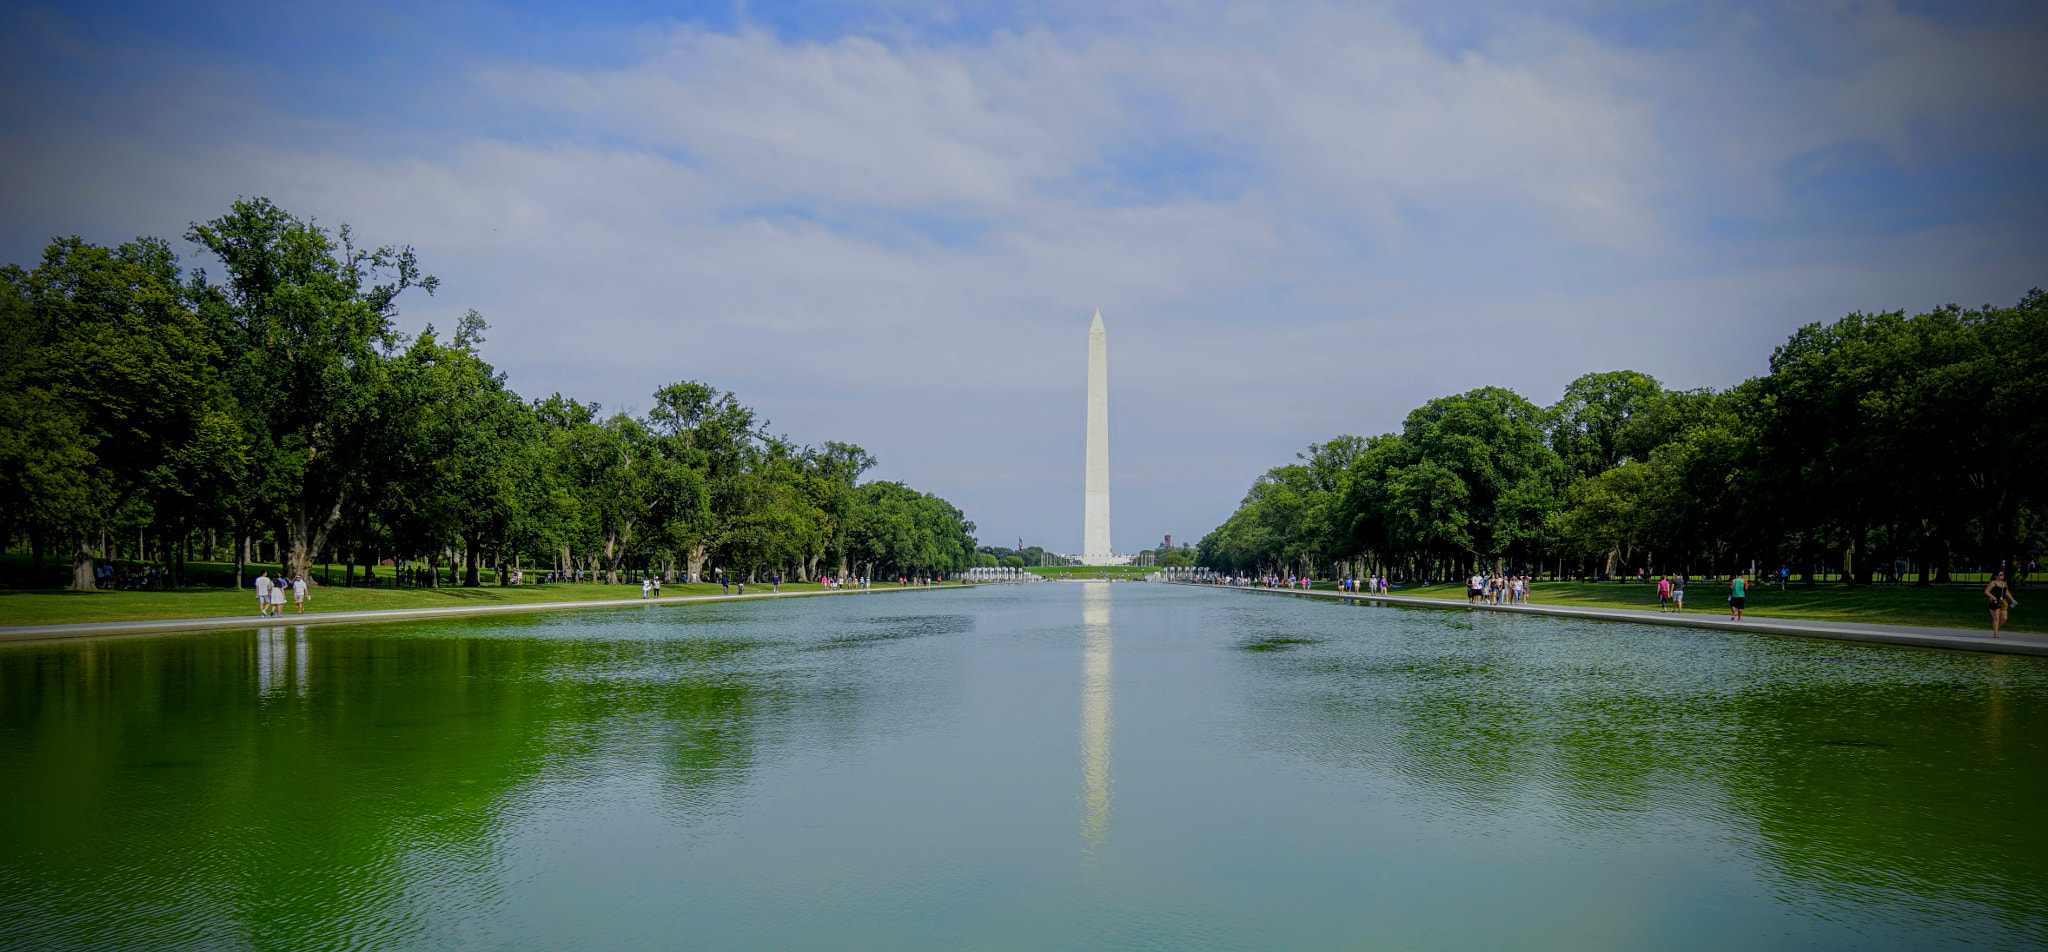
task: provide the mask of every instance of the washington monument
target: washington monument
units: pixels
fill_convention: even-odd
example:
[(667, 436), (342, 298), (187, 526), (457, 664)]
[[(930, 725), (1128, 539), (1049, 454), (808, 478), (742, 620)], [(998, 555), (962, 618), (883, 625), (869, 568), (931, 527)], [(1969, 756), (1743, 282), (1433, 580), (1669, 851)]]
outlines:
[(1106, 335), (1099, 308), (1094, 316), (1089, 335), (1086, 463), (1084, 517), (1084, 544), (1081, 561), (1085, 565), (1115, 565), (1127, 561), (1114, 556), (1111, 543)]

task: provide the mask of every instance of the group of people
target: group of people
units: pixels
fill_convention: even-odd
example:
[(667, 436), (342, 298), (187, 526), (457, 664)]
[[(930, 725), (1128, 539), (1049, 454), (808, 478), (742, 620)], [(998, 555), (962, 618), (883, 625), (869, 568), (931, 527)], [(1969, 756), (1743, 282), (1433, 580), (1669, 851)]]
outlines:
[[(823, 589), (830, 590), (853, 589), (870, 589), (872, 580), (866, 577), (852, 578), (830, 576), (821, 576), (817, 580)], [(719, 573), (718, 580), (723, 594), (733, 594), (736, 586), (738, 595), (745, 595), (745, 578), (736, 578)], [(768, 580), (774, 592), (779, 593), (784, 578), (780, 573), (769, 576)], [(898, 585), (907, 585), (914, 581), (918, 584), (930, 584), (930, 580), (920, 578), (914, 580), (907, 577), (898, 577)], [(655, 593), (658, 595), (658, 584)]]
[(309, 582), (304, 575), (298, 575), (287, 581), (281, 572), (270, 573), (258, 572), (251, 581), (259, 606), (259, 614), (266, 617), (283, 614), (287, 603), (287, 590), (298, 607), (298, 613), (303, 614), (310, 599)]
[(1295, 589), (1312, 589), (1312, 580), (1306, 576), (1291, 576), (1267, 575), (1254, 577), (1230, 575), (1213, 577), (1206, 580), (1210, 583), (1231, 586)]
[[(1686, 575), (1666, 575), (1659, 578), (1657, 585), (1661, 612), (1683, 612), (1684, 606)], [(1740, 572), (1730, 575), (1728, 602), (1731, 620), (1739, 621), (1743, 620), (1749, 583), (1745, 576)], [(1764, 584), (1768, 585), (1768, 575)]]
[(1468, 581), (1467, 588), (1468, 604), (1527, 604), (1531, 579), (1527, 576), (1515, 575), (1475, 573)]
[(1657, 585), (1661, 612), (1683, 612), (1685, 578), (1683, 576), (1668, 575), (1659, 577)]
[(1376, 575), (1361, 579), (1359, 578), (1346, 577), (1339, 580), (1339, 590), (1349, 592), (1364, 592), (1370, 594), (1387, 594), (1390, 589), (1388, 579), (1383, 575)]
[(95, 567), (95, 586), (103, 590), (145, 590), (169, 587), (175, 584), (172, 580), (172, 574), (167, 567), (152, 563), (140, 564), (122, 567), (110, 562), (103, 562)]

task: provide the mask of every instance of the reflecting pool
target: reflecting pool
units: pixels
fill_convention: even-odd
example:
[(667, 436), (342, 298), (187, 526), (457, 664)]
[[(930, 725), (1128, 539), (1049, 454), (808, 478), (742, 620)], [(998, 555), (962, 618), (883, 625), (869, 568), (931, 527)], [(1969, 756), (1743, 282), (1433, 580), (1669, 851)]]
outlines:
[(0, 648), (0, 949), (1731, 949), (2041, 949), (2048, 931), (2048, 661), (1541, 618), (1370, 607), (1147, 584), (1065, 583), (358, 626), (324, 625)]

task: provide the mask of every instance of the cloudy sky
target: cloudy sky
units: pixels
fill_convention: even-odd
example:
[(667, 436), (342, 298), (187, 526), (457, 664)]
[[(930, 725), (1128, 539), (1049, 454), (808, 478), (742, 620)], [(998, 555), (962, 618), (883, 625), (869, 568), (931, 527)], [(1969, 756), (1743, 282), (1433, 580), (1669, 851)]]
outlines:
[(879, 473), (949, 497), (979, 523), (984, 542), (1080, 546), (1086, 327), (1099, 307), (1110, 333), (1115, 547), (1197, 539), (1229, 513), (1254, 475), (1331, 434), (1386, 432), (1423, 399), (1497, 383), (1546, 405), (1579, 373), (1633, 367), (1676, 387), (1725, 386), (1757, 373), (1790, 329), (1853, 311), (2012, 302), (2048, 277), (2048, 9), (2039, 4), (1556, 2), (1520, 3), (598, 3), (30, 3), (0, 11), (0, 259), (30, 264), (51, 235), (175, 237), (245, 194), (418, 251), (442, 290), (404, 303), (408, 328), (479, 308), (493, 325), (487, 352), (526, 396), (561, 392), (635, 410), (660, 383), (693, 377), (736, 392), (798, 441), (852, 440), (882, 458)]

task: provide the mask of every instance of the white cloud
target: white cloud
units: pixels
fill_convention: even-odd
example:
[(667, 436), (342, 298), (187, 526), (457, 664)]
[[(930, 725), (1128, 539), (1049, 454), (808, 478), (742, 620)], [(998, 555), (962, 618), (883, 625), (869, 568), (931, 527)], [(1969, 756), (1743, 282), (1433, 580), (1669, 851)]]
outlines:
[[(574, 124), (714, 167), (734, 190), (728, 201), (819, 200), (857, 205), (914, 208), (932, 205), (1007, 206), (1025, 199), (1033, 183), (1065, 174), (1085, 156), (1086, 138), (1079, 130), (1086, 101), (1063, 96), (1070, 91), (1031, 83), (1031, 75), (1002, 71), (1015, 60), (991, 65), (956, 51), (891, 49), (867, 37), (849, 37), (826, 43), (791, 43), (754, 30), (731, 36), (690, 28), (676, 31), (647, 59), (626, 69), (587, 73), (531, 68), (493, 69), (480, 80), (509, 100), (550, 109)], [(1059, 108), (1045, 108), (1047, 96), (1061, 96)]]

